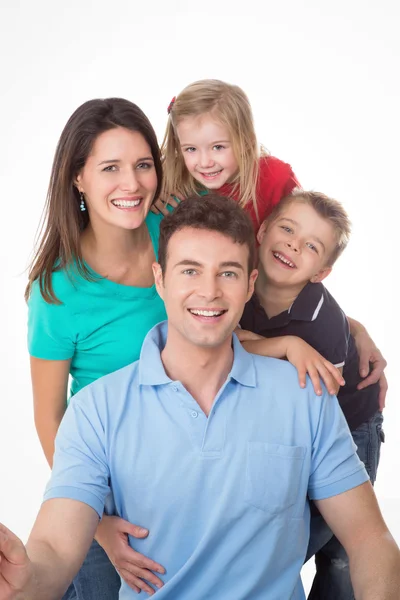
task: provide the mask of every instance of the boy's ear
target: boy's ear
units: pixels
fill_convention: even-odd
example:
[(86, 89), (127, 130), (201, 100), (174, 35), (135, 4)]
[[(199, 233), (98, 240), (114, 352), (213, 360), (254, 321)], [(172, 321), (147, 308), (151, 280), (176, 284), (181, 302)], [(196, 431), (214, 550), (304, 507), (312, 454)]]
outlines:
[(157, 292), (161, 298), (162, 299), (164, 300), (163, 291), (164, 291), (162, 270), (160, 264), (156, 262), (152, 263), (152, 268)]
[(261, 225), (257, 233), (257, 236), (256, 236), (258, 244), (262, 245), (261, 244), (267, 229), (267, 220), (265, 220)]
[(332, 267), (324, 267), (326, 268), (320, 270), (317, 274), (313, 276), (310, 280), (311, 283), (317, 283), (322, 281), (331, 273), (332, 269)]

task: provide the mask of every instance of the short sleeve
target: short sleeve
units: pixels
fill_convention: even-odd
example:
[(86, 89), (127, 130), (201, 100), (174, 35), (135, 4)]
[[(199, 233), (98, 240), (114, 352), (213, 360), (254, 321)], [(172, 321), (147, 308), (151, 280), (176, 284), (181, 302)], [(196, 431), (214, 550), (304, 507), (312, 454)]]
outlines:
[(107, 496), (110, 492), (109, 481), (109, 469), (105, 449), (105, 431), (104, 418), (98, 403), (95, 403), (88, 386), (73, 398), (64, 416), (57, 434), (55, 444), (55, 451), (51, 478), (46, 488), (44, 501), (56, 498), (66, 498), (80, 501), (90, 506), (102, 517)]
[(318, 423), (314, 437), (312, 449), (310, 477), (308, 492), (311, 499), (320, 500), (345, 492), (369, 480), (368, 475), (363, 464), (357, 456), (356, 449), (347, 424), (336, 398), (328, 395), (326, 391), (321, 399), (313, 399), (313, 402), (320, 401), (320, 411)]
[[(334, 306), (329, 313), (324, 313), (330, 316), (328, 322), (318, 322), (317, 329), (319, 333), (318, 342), (311, 345), (327, 360), (339, 368), (344, 366), (348, 355), (349, 347), (350, 330), (347, 318), (341, 309), (336, 309)], [(328, 330), (329, 335), (325, 335)]]
[(72, 321), (67, 304), (49, 304), (43, 299), (38, 282), (36, 280), (33, 284), (30, 297), (28, 303), (28, 350), (30, 355), (34, 357), (49, 360), (65, 360), (73, 357), (75, 349), (75, 341), (72, 332)]

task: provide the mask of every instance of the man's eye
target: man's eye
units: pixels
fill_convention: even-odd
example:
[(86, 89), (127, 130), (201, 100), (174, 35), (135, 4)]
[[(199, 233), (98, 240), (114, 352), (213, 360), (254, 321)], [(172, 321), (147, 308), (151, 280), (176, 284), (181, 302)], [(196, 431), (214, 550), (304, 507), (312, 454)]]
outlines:
[(221, 274), (223, 277), (230, 278), (237, 278), (238, 276), (236, 272), (228, 271), (226, 271)]
[(194, 269), (185, 269), (182, 273), (186, 275), (192, 275), (196, 274), (196, 270)]

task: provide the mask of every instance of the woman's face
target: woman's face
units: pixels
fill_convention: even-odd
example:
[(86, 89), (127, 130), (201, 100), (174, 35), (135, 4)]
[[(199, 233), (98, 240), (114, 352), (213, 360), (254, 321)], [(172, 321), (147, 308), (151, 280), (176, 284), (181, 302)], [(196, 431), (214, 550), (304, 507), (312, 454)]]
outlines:
[(97, 224), (107, 224), (130, 230), (140, 227), (145, 220), (157, 188), (157, 176), (150, 147), (141, 134), (121, 127), (106, 131), (98, 136), (84, 167), (78, 175), (75, 182), (79, 192), (83, 192), (92, 227), (96, 228)]

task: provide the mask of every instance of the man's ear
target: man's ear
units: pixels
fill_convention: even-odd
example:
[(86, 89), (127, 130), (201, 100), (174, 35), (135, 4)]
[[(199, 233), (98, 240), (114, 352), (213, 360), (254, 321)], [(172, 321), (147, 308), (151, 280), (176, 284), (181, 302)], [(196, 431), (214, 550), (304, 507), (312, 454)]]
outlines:
[(155, 262), (152, 265), (153, 273), (157, 292), (161, 298), (162, 299), (164, 300), (163, 292), (164, 290), (163, 279), (163, 275), (161, 267), (159, 263)]
[(251, 298), (254, 292), (255, 281), (256, 281), (258, 274), (258, 270), (254, 269), (250, 274), (249, 278), (248, 291), (246, 302)]
[(257, 236), (256, 236), (258, 244), (261, 245), (263, 239), (267, 229), (267, 226), (268, 224), (266, 219), (261, 225), (257, 233)]
[(331, 273), (332, 269), (332, 267), (324, 267), (326, 268), (320, 270), (317, 274), (313, 276), (310, 280), (311, 283), (317, 283), (322, 281)]

